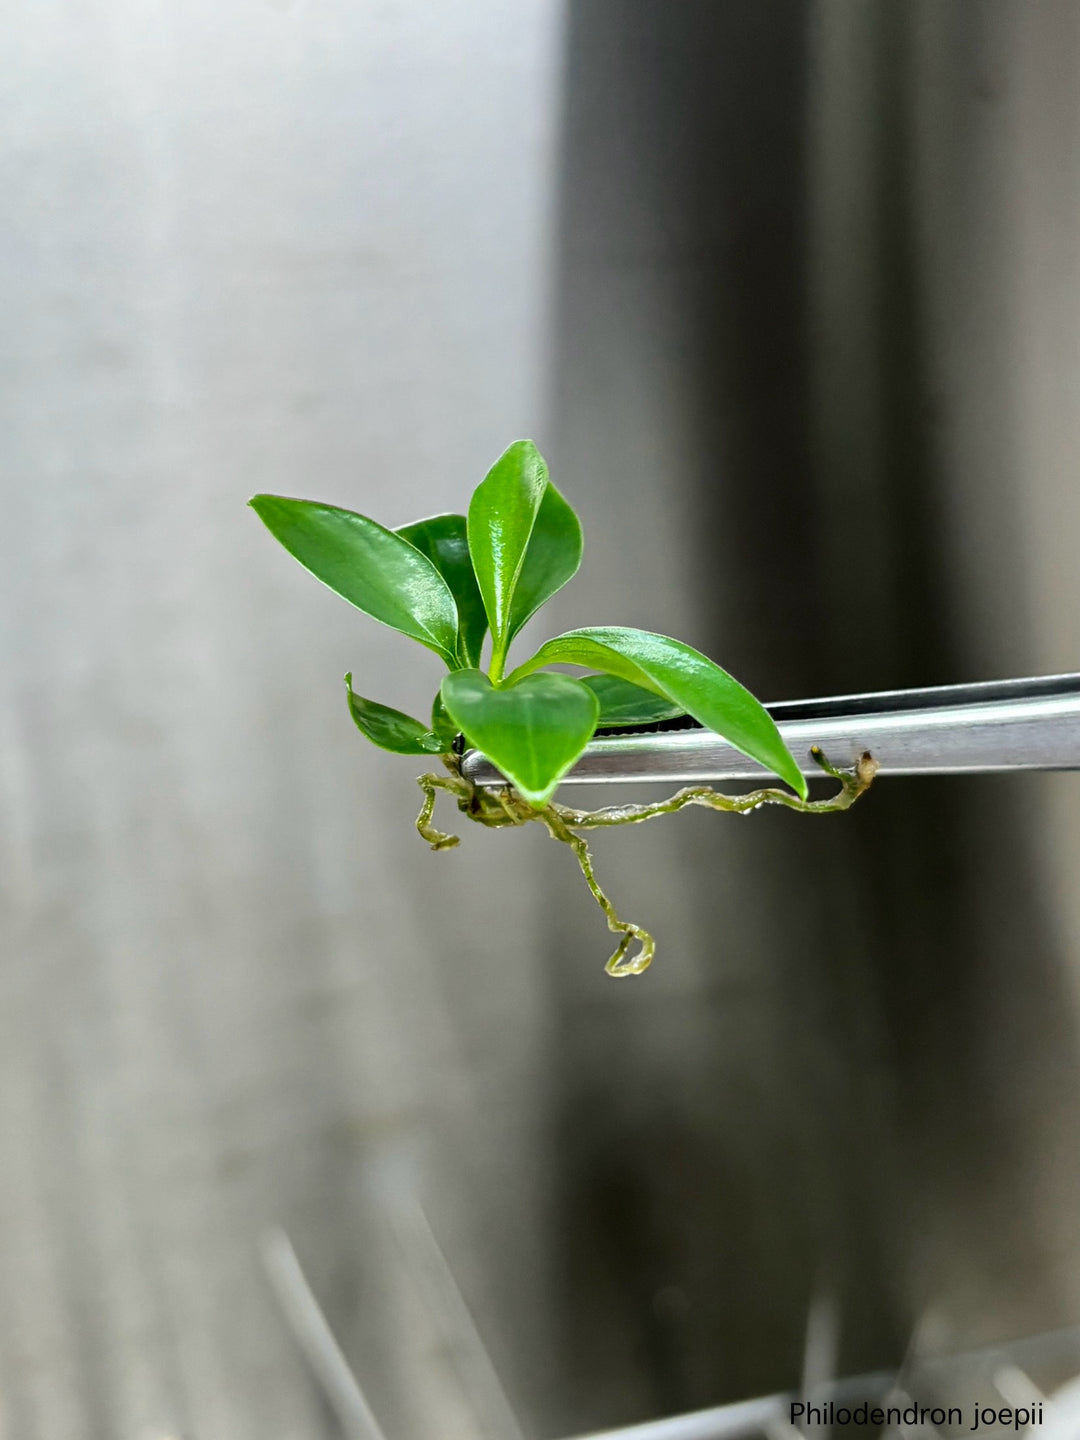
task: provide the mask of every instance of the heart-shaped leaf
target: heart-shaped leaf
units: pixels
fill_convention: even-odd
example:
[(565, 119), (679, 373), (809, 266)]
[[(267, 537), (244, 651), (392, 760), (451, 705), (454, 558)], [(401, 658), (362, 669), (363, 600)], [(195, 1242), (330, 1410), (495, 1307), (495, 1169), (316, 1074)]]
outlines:
[(482, 750), (527, 801), (534, 806), (545, 805), (561, 779), (583, 751), (595, 727), (600, 705), (592, 691), (579, 681), (563, 674), (531, 675), (514, 684), (495, 688), (479, 670), (460, 670), (443, 678), (441, 693), (446, 710), (472, 745)]
[(469, 553), (466, 516), (456, 514), (442, 514), (399, 528), (396, 532), (428, 558), (443, 577), (454, 596), (458, 614), (458, 652), (461, 663), (467, 667), (479, 666), (484, 638), (487, 632), (487, 617)]
[(547, 467), (532, 441), (522, 440), (510, 446), (475, 490), (469, 505), (467, 528), (469, 549), (493, 638), (492, 675), (500, 679), (510, 636), (513, 596), (525, 561), (526, 551), (548, 483)]
[(770, 715), (744, 687), (697, 650), (669, 637), (620, 626), (574, 630), (550, 641), (507, 679), (510, 685), (547, 664), (566, 663), (604, 671), (665, 696), (704, 725), (790, 784), (804, 800), (808, 794), (807, 784)]
[(441, 743), (440, 738), (418, 721), (404, 713), (357, 695), (352, 688), (352, 673), (345, 675), (350, 712), (356, 725), (367, 738), (382, 749), (401, 754), (438, 754), (449, 748)]
[(373, 618), (413, 638), (442, 656), (451, 667), (456, 664), (458, 614), (451, 590), (432, 562), (408, 541), (363, 515), (319, 503), (260, 493), (248, 502), (266, 526), (290, 554), (327, 586)]
[(686, 713), (681, 707), (668, 699), (618, 676), (609, 674), (582, 676), (583, 683), (593, 690), (601, 703), (598, 729), (653, 724), (678, 717)]
[(539, 608), (572, 578), (580, 566), (583, 546), (582, 530), (577, 514), (549, 480), (541, 500), (513, 596), (508, 627), (508, 643)]

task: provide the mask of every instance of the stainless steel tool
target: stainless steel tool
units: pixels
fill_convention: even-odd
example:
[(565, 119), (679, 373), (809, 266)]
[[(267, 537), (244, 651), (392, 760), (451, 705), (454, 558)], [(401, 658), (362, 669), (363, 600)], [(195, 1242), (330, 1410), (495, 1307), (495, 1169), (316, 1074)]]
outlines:
[[(867, 750), (878, 760), (878, 776), (1080, 769), (1080, 673), (774, 703), (766, 706), (805, 775), (814, 778), (822, 773), (809, 754), (812, 745), (820, 748), (834, 765), (845, 768)], [(760, 781), (770, 773), (714, 734), (691, 722), (678, 729), (635, 728), (594, 738), (562, 784), (658, 782)], [(462, 772), (477, 784), (492, 788), (506, 781), (485, 756), (474, 749), (463, 756)]]

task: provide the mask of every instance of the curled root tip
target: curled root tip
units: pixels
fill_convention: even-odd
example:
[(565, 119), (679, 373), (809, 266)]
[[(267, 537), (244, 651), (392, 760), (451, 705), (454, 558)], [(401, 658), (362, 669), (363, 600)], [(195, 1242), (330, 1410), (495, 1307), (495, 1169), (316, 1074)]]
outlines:
[[(613, 978), (623, 978), (629, 976), (642, 974), (650, 965), (655, 952), (655, 942), (651, 934), (638, 926), (628, 925), (622, 941), (607, 962), (605, 968), (606, 973)], [(636, 940), (640, 949), (628, 959), (624, 958)]]

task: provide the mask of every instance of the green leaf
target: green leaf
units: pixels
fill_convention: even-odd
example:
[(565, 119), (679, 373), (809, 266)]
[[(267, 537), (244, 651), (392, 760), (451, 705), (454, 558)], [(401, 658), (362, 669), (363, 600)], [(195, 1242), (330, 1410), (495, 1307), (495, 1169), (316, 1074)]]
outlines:
[(472, 745), (482, 750), (527, 801), (536, 807), (546, 803), (561, 779), (583, 751), (595, 727), (600, 705), (593, 691), (577, 679), (561, 674), (534, 675), (497, 689), (479, 670), (461, 670), (444, 677), (440, 692), (447, 711)]
[(804, 800), (807, 796), (807, 784), (770, 715), (743, 686), (701, 653), (672, 638), (620, 626), (574, 630), (545, 643), (535, 655), (507, 678), (510, 685), (545, 665), (562, 663), (602, 670), (668, 698), (694, 718), (789, 783)]
[(458, 733), (458, 727), (447, 713), (440, 693), (437, 693), (432, 708), (432, 731), (440, 742), (440, 753), (449, 752)]
[(512, 600), (508, 628), (508, 643), (539, 608), (573, 577), (582, 562), (583, 538), (580, 522), (572, 507), (549, 481), (542, 497)]
[(458, 615), (458, 651), (461, 662), (468, 667), (479, 666), (484, 638), (488, 629), (485, 609), (473, 568), (468, 546), (466, 517), (458, 514), (442, 514), (399, 528), (396, 533), (404, 538), (431, 561), (448, 585), (455, 599)]
[(513, 596), (525, 561), (526, 552), (548, 484), (547, 467), (532, 441), (524, 440), (511, 444), (473, 493), (468, 510), (467, 532), (470, 553), (493, 638), (492, 677), (499, 680), (511, 634)]
[(437, 568), (408, 541), (365, 516), (320, 503), (260, 493), (248, 502), (282, 546), (328, 587), (373, 618), (405, 634), (438, 653), (452, 666), (456, 663), (458, 616), (453, 594)]
[(601, 705), (598, 728), (604, 728), (653, 724), (678, 717), (686, 713), (681, 706), (664, 697), (618, 676), (609, 674), (586, 675), (581, 679), (597, 695)]
[(399, 711), (355, 694), (352, 688), (352, 673), (345, 675), (350, 712), (356, 725), (367, 738), (382, 749), (401, 754), (439, 754), (446, 748), (435, 734), (425, 728), (422, 723)]

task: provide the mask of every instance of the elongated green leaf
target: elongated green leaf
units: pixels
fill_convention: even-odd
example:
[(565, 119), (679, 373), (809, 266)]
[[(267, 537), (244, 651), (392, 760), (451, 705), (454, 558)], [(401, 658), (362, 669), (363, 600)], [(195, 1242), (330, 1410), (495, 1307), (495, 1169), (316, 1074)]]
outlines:
[(532, 441), (524, 440), (513, 443), (494, 465), (474, 492), (468, 510), (467, 532), (470, 553), (493, 638), (492, 674), (499, 679), (510, 633), (513, 598), (536, 520), (548, 483), (547, 467)]
[(454, 596), (458, 614), (458, 652), (462, 664), (467, 667), (479, 666), (484, 638), (488, 629), (483, 600), (475, 577), (468, 546), (466, 517), (458, 514), (442, 514), (399, 528), (396, 532), (428, 558), (443, 577)]
[(453, 665), (455, 661), (458, 619), (455, 601), (448, 585), (431, 561), (403, 538), (365, 516), (320, 503), (260, 493), (248, 502), (278, 541), (319, 580), (365, 613), (427, 646)]
[(352, 688), (352, 673), (345, 676), (350, 713), (356, 725), (367, 738), (382, 749), (401, 754), (435, 754), (447, 749), (437, 736), (416, 720), (404, 713), (355, 694)]
[(597, 724), (599, 728), (653, 724), (685, 714), (681, 706), (668, 699), (618, 676), (609, 674), (583, 676), (582, 681), (592, 689), (600, 701), (601, 709)]
[(446, 710), (470, 742), (485, 753), (525, 799), (535, 806), (544, 805), (556, 788), (559, 781), (583, 751), (595, 727), (600, 705), (594, 693), (577, 679), (561, 674), (531, 675), (512, 685), (495, 688), (479, 670), (460, 670), (443, 678), (441, 693)]
[(508, 642), (544, 603), (574, 576), (581, 563), (583, 540), (581, 525), (572, 507), (549, 481), (542, 497), (512, 600), (508, 628)]
[(606, 671), (670, 699), (687, 713), (789, 783), (803, 799), (807, 794), (806, 782), (768, 713), (743, 686), (701, 653), (672, 638), (621, 626), (574, 630), (545, 643), (533, 657), (507, 678), (510, 685), (547, 664), (564, 663)]

